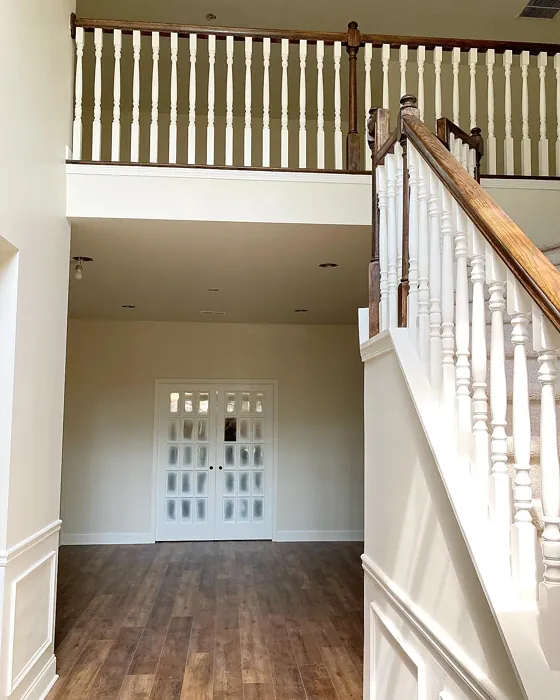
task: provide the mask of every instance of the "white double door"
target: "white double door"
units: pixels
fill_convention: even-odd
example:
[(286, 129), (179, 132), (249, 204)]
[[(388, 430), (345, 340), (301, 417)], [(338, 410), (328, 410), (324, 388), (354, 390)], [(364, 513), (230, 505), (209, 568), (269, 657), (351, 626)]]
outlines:
[(272, 539), (273, 470), (274, 460), (273, 412), (274, 404), (273, 385), (224, 383), (172, 383), (162, 382), (158, 384), (157, 457), (156, 539), (161, 541), (180, 540), (227, 540)]

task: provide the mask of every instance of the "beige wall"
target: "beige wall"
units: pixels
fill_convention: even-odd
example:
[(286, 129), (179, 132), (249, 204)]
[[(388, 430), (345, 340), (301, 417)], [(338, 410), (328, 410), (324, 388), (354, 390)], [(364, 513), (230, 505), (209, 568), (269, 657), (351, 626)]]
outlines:
[(63, 469), (62, 515), (64, 536), (121, 533), (150, 533), (151, 525), (154, 404), (155, 379), (162, 378), (215, 379), (278, 379), (278, 531), (360, 534), (363, 527), (363, 453), (362, 370), (355, 326), (316, 326), (89, 321), (71, 320), (69, 325)]

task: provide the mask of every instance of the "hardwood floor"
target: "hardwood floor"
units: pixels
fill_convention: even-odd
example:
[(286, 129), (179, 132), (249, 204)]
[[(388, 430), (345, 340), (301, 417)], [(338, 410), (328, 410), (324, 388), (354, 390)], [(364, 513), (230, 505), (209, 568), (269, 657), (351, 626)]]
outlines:
[(61, 547), (60, 554), (56, 634), (56, 653), (60, 678), (47, 700), (346, 700), (362, 700), (363, 580), (360, 559), (362, 543), (335, 543), (207, 542), (125, 546)]

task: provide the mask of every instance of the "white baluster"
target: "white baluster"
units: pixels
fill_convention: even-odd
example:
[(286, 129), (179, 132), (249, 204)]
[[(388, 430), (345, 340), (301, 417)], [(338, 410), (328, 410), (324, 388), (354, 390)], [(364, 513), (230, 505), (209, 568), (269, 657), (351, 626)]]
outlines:
[(197, 34), (189, 34), (189, 41), (190, 62), (189, 91), (189, 112), (188, 135), (188, 145), (187, 152), (188, 164), (195, 164), (196, 160), (196, 69), (197, 47)]
[(406, 70), (408, 58), (408, 45), (401, 45), (399, 51), (400, 80), (400, 97), (401, 97), (407, 94), (406, 75)]
[[(369, 117), (369, 111), (372, 106), (371, 91), (371, 68), (373, 51), (373, 47), (371, 43), (366, 43), (364, 47), (365, 86), (365, 131), (364, 144), (367, 144), (368, 130), (367, 124)], [(369, 170), (372, 166), (370, 148), (364, 148), (364, 170)]]
[(492, 431), (491, 440), (490, 517), (496, 539), (495, 557), (502, 574), (507, 576), (510, 572), (510, 534), (512, 519), (510, 479), (507, 470), (507, 439), (506, 426), (507, 396), (504, 337), (504, 314), (506, 307), (505, 296), (507, 276), (506, 268), (488, 243), (486, 249), (487, 279), (490, 295), (489, 307), (491, 312), (490, 370), (490, 398)]
[(435, 82), (435, 112), (436, 122), (442, 115), (442, 104), (441, 81), (441, 68), (443, 57), (443, 51), (442, 47), (434, 47), (434, 60)]
[(496, 174), (497, 168), (497, 156), (495, 130), (495, 111), (494, 88), (494, 79), (495, 49), (488, 49), (486, 55), (487, 77), (487, 103), (488, 119), (487, 152), (488, 174)]
[(94, 32), (95, 58), (94, 91), (94, 113), (92, 135), (92, 161), (99, 161), (101, 157), (101, 108), (102, 86), (102, 61), (103, 39), (103, 30), (95, 27)]
[(382, 107), (388, 110), (390, 105), (389, 100), (389, 69), (390, 53), (391, 49), (389, 44), (383, 44), (381, 49), (382, 71), (383, 78), (382, 83)]
[(409, 141), (407, 154), (409, 173), (409, 283), (408, 308), (407, 318), (410, 338), (414, 346), (418, 346), (418, 332), (417, 328), (418, 318), (418, 171), (420, 156)]
[(159, 96), (159, 65), (160, 43), (160, 37), (159, 32), (152, 32), (152, 104), (150, 134), (150, 163), (157, 163), (158, 159), (158, 136)]
[(335, 141), (334, 145), (335, 149), (335, 169), (342, 169), (343, 165), (343, 139), (341, 125), (341, 81), (340, 74), (341, 52), (341, 42), (335, 42), (334, 47), (334, 61), (335, 79), (334, 104), (335, 112), (334, 117), (335, 133), (334, 137)]
[(477, 126), (477, 106), (476, 83), (476, 71), (478, 56), (477, 48), (471, 48), (469, 51), (468, 57), (470, 77), (470, 130)]
[(252, 77), (251, 73), (252, 57), (252, 37), (245, 37), (245, 113), (244, 136), (244, 166), (252, 166), (252, 124), (251, 120), (252, 100)]
[(546, 95), (546, 71), (548, 60), (548, 56), (546, 52), (541, 52), (538, 56), (539, 84), (540, 85), (539, 94), (540, 137), (539, 142), (538, 156), (539, 162), (539, 176), (549, 176), (549, 159), (547, 134), (546, 113), (547, 104)]
[(485, 241), (469, 220), (468, 224), (469, 244), (469, 253), (471, 260), (472, 304), (472, 400), (473, 422), (473, 470), (476, 481), (476, 491), (479, 495), (483, 505), (483, 513), (487, 513), (488, 482), (490, 469), (488, 419), (486, 323), (484, 289), (485, 279)]
[(430, 169), (429, 174), (429, 197), (428, 204), (429, 226), (429, 335), (430, 379), (432, 387), (435, 391), (439, 392), (441, 388), (442, 366), (442, 349), (441, 326), (442, 322), (441, 299), (442, 282), (441, 277), (441, 244), (440, 213), (440, 190), (439, 181), (434, 173)]
[(115, 162), (120, 161), (120, 134), (121, 130), (120, 121), (121, 105), (120, 107), (121, 97), (121, 68), (122, 46), (122, 30), (115, 29), (113, 33), (114, 51), (114, 58), (115, 62), (114, 69), (113, 98), (112, 146), (111, 151), (111, 160)]
[(388, 301), (388, 314), (389, 312), (388, 324), (390, 328), (394, 328), (398, 326), (398, 288), (397, 265), (397, 240), (398, 236), (397, 227), (397, 202), (396, 197), (397, 181), (397, 168), (395, 160), (397, 154), (388, 154), (385, 158), (385, 163), (387, 195), (387, 279)]
[(454, 249), (452, 219), (452, 204), (451, 195), (440, 182), (441, 220), (442, 254), (441, 291), (442, 335), (441, 339), (442, 353), (442, 400), (447, 417), (454, 416), (455, 412), (456, 377), (455, 364), (454, 311)]
[(511, 71), (513, 60), (513, 55), (511, 50), (506, 50), (503, 57), (505, 81), (505, 129), (504, 156), (505, 174), (509, 175), (513, 175), (515, 171), (514, 160), (514, 143), (512, 133), (512, 106), (511, 83)]
[(289, 160), (288, 150), (289, 144), (288, 121), (288, 69), (289, 43), (289, 39), (282, 39), (281, 45), (282, 63), (281, 107), (281, 167), (287, 168)]
[(467, 152), (468, 160), (467, 169), (470, 175), (474, 178), (476, 175), (476, 153), (475, 149), (468, 147)]
[(263, 63), (264, 67), (263, 84), (263, 131), (262, 162), (263, 167), (270, 167), (270, 81), (269, 77), (270, 63), (271, 42), (270, 38), (263, 38)]
[(456, 292), (455, 320), (456, 324), (456, 394), (458, 438), (458, 444), (459, 452), (466, 463), (469, 461), (472, 429), (471, 377), (469, 345), (470, 328), (469, 317), (469, 293), (467, 266), (468, 247), (467, 224), (466, 216), (457, 203), (453, 202), (455, 224)]
[(380, 165), (375, 169), (377, 184), (377, 188), (379, 215), (379, 250), (380, 272), (380, 329), (385, 331), (389, 326), (389, 310), (388, 287), (388, 243), (387, 198), (387, 180), (386, 165)]
[(470, 148), (468, 144), (462, 142), (461, 147), (461, 163), (464, 169), (468, 171), (469, 169), (469, 156)]
[(460, 125), (460, 100), (459, 77), (460, 72), (461, 50), (458, 46), (452, 49), (452, 54), (451, 58), (452, 62), (453, 82), (453, 121), (456, 125)]
[(555, 148), (556, 156), (556, 175), (560, 177), (560, 52), (554, 56), (554, 65), (556, 77), (556, 150)]
[(138, 162), (139, 158), (140, 124), (140, 65), (141, 43), (141, 33), (137, 30), (133, 30), (133, 96), (132, 113), (131, 136), (131, 162)]
[(233, 80), (234, 41), (234, 36), (226, 36), (226, 63), (227, 67), (226, 82), (226, 116), (225, 161), (225, 165), (233, 165), (233, 141), (234, 137), (233, 114), (234, 91)]
[(300, 40), (300, 77), (299, 108), (300, 112), (299, 119), (299, 167), (305, 170), (306, 166), (307, 138), (306, 131), (306, 71), (307, 49), (307, 40)]
[[(206, 160), (207, 165), (214, 165), (215, 149), (215, 71), (216, 49), (216, 39), (215, 35), (208, 35), (208, 54), (209, 62), (208, 85), (208, 114)], [(176, 106), (176, 95), (175, 97), (175, 108)]]
[(426, 51), (425, 46), (419, 46), (417, 50), (418, 84), (417, 95), (418, 93), (418, 107), (420, 115), (420, 119), (424, 121), (425, 95), (424, 83), (425, 63)]
[[(178, 33), (172, 32), (170, 36), (171, 64), (170, 103), (169, 149), (169, 163), (173, 164), (177, 162), (177, 125), (178, 111), (177, 107), (178, 95), (178, 79), (177, 72), (178, 50)], [(210, 139), (210, 128), (212, 128), (212, 150), (207, 150), (207, 164), (213, 164), (213, 126), (214, 110), (213, 101), (213, 74), (214, 66), (210, 58), (209, 86), (208, 99), (208, 139)], [(209, 45), (209, 56), (211, 43), (213, 40), (214, 52), (215, 57), (215, 37), (210, 35), (208, 39)], [(210, 85), (212, 85), (212, 96), (210, 93)]]
[(534, 599), (536, 594), (536, 530), (533, 524), (531, 512), (533, 495), (530, 474), (530, 455), (531, 433), (529, 401), (527, 353), (531, 307), (530, 299), (514, 276), (507, 272), (507, 300), (508, 312), (511, 316), (512, 332), (511, 338), (514, 348), (513, 371), (513, 403), (512, 426), (515, 479), (513, 489), (513, 495), (515, 514), (511, 532), (512, 574), (520, 595), (525, 599)]
[(531, 143), (529, 135), (529, 104), (528, 81), (528, 70), (530, 63), (530, 55), (528, 51), (523, 51), (520, 56), (520, 62), (522, 78), (522, 131), (521, 154), (522, 175), (532, 175), (531, 158)]
[(82, 105), (83, 101), (83, 65), (84, 43), (84, 31), (83, 27), (76, 27), (76, 63), (75, 86), (75, 104), (73, 128), (72, 151), (72, 156), (74, 160), (80, 160), (82, 156), (82, 115), (83, 109)]
[(429, 332), (430, 328), (429, 307), (430, 298), (429, 289), (429, 259), (428, 202), (429, 168), (422, 157), (419, 161), (418, 186), (418, 267), (419, 271), (418, 282), (418, 354), (425, 366), (427, 376), (429, 376)]

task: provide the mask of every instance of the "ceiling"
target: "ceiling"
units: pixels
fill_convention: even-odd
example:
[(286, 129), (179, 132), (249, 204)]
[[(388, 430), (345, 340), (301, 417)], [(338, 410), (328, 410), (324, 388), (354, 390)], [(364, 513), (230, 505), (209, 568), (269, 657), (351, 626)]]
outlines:
[(210, 24), (205, 18), (210, 12), (216, 15), (215, 25), (330, 31), (343, 31), (350, 20), (357, 20), (362, 31), (367, 33), (499, 39), (515, 41), (560, 42), (560, 20), (520, 19), (516, 17), (526, 4), (526, 0), (471, 0), (465, 3), (454, 0), (351, 0), (307, 0), (300, 2), (292, 0), (206, 0), (151, 0), (77, 0), (77, 14), (82, 17), (136, 20), (196, 24)]
[[(77, 282), (71, 273), (69, 311), (70, 317), (139, 320), (271, 323), (356, 323), (357, 308), (367, 306), (367, 274), (369, 258), (370, 232), (368, 227), (346, 226), (275, 225), (228, 223), (118, 220), (88, 220), (72, 220), (72, 256), (91, 256), (95, 262), (84, 264), (83, 280)], [(226, 316), (202, 316), (200, 311), (226, 311)], [(337, 269), (321, 269), (319, 263), (338, 262)], [(134, 304), (136, 309), (122, 309), (123, 304)], [(307, 313), (294, 313), (299, 308), (309, 309)], [(218, 288), (220, 292), (210, 292), (208, 288)]]

